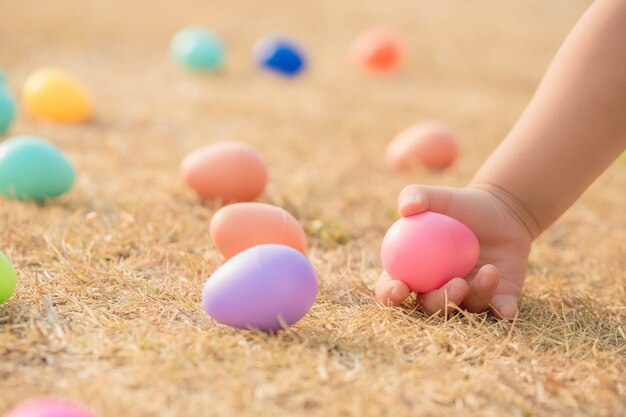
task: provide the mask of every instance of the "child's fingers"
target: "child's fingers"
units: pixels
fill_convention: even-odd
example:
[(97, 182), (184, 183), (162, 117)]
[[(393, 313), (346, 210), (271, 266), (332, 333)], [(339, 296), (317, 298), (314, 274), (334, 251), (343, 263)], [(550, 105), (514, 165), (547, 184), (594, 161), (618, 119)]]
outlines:
[(469, 291), (463, 302), (464, 307), (471, 312), (481, 312), (487, 309), (494, 295), (500, 280), (500, 274), (497, 268), (493, 265), (488, 264), (481, 267), (476, 276), (469, 284)]
[(521, 288), (513, 281), (505, 279), (501, 279), (490, 304), (490, 309), (495, 316), (499, 318), (513, 318), (517, 316), (518, 312), (518, 307), (519, 295), (521, 292)]
[(516, 317), (518, 313), (518, 306), (517, 306), (519, 298), (520, 297), (508, 294), (495, 294), (490, 304), (490, 309), (495, 316), (499, 318), (511, 319)]
[(410, 288), (404, 283), (402, 281), (394, 280), (385, 272), (383, 272), (377, 282), (375, 288), (375, 294), (377, 299), (382, 303), (386, 305), (391, 305), (395, 306), (401, 304), (410, 295)]
[(442, 287), (431, 292), (418, 295), (418, 302), (421, 310), (429, 314), (441, 313), (445, 312), (446, 302), (460, 305), (467, 294), (469, 290), (469, 285), (463, 278), (454, 278), (447, 283)]
[(420, 213), (428, 210), (436, 212), (444, 213), (447, 209), (452, 198), (452, 189), (447, 187), (439, 187), (420, 185), (408, 185), (401, 192), (398, 199), (398, 206), (400, 215), (404, 217)]

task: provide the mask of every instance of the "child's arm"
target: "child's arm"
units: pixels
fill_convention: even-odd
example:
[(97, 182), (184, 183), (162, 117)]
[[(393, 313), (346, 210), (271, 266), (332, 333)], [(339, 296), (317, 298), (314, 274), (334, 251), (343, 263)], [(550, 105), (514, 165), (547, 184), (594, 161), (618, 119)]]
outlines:
[(560, 49), (531, 102), (511, 132), (482, 167), (472, 182), (474, 186), (504, 194), (535, 238), (558, 218), (626, 147), (626, 0), (598, 0), (588, 10), (571, 32)]
[[(399, 198), (399, 212), (404, 216), (430, 210), (455, 217), (471, 228), (480, 240), (481, 252), (477, 268), (470, 275), (453, 279), (441, 289), (417, 296), (422, 309), (430, 313), (443, 310), (447, 301), (462, 305), (471, 311), (481, 311), (489, 307), (498, 316), (511, 317), (517, 315), (517, 305), (523, 284), (531, 241), (557, 219), (626, 146), (626, 0), (597, 0), (576, 25), (557, 54), (529, 106), (507, 137), (481, 168), (469, 186), (463, 189), (414, 185), (405, 188)], [(400, 304), (408, 295), (409, 289), (406, 285), (383, 274), (376, 285), (376, 295), (382, 303)]]

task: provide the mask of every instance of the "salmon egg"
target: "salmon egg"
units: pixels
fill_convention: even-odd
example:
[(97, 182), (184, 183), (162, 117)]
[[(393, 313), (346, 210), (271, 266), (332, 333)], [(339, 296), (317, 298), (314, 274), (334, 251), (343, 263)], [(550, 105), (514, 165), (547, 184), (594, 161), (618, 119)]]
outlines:
[(262, 244), (277, 244), (289, 246), (301, 252), (306, 252), (307, 245), (306, 236), (302, 227), (292, 215), (282, 208), (268, 204), (251, 202), (228, 205), (222, 208), (215, 213), (210, 222), (210, 236), (218, 249), (226, 259), (230, 258), (240, 252), (251, 247)]
[(375, 28), (364, 33), (355, 40), (351, 49), (351, 59), (356, 66), (361, 69), (369, 72), (380, 73), (389, 73), (398, 70), (402, 65), (405, 59), (406, 49), (403, 40), (397, 35), (391, 31), (381, 28)]
[(210, 199), (225, 202), (252, 201), (263, 193), (268, 179), (267, 166), (260, 154), (251, 146), (235, 141), (222, 141), (204, 146), (189, 153), (183, 160), (181, 166), (181, 175), (185, 183), (197, 192), (201, 198), (206, 200)]
[(446, 125), (439, 122), (429, 121), (415, 124), (402, 132), (391, 141), (386, 150), (387, 163), (396, 171), (408, 171), (414, 169), (420, 165), (433, 170), (442, 170), (452, 165), (459, 153), (459, 141), (457, 133)]

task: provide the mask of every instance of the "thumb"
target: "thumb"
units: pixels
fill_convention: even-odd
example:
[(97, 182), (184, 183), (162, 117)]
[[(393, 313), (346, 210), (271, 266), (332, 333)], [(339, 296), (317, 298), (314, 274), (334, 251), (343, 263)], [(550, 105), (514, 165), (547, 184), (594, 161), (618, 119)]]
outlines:
[(398, 208), (401, 216), (406, 217), (426, 211), (431, 211), (446, 214), (452, 201), (454, 188), (448, 187), (431, 186), (423, 185), (407, 185), (401, 192), (398, 199)]

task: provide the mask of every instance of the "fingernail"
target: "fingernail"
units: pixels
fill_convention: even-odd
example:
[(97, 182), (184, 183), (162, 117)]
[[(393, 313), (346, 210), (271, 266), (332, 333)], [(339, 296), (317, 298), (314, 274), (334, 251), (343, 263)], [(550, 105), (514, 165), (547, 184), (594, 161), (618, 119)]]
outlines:
[(419, 205), (421, 202), (421, 197), (418, 195), (414, 194), (412, 195), (408, 195), (403, 198), (400, 204), (401, 206), (405, 206), (411, 204), (415, 204)]

